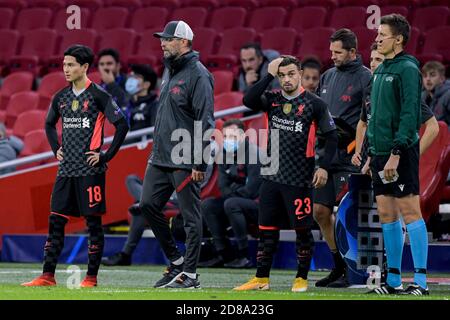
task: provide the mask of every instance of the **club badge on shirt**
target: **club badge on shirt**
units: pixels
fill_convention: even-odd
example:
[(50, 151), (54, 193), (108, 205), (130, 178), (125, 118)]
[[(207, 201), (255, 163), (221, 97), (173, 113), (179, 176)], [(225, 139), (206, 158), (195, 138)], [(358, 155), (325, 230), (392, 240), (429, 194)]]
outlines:
[(283, 106), (283, 111), (285, 114), (289, 114), (291, 112), (292, 108), (292, 104), (290, 103), (285, 103)]
[(79, 107), (79, 101), (77, 100), (73, 100), (72, 103), (71, 107), (72, 111), (76, 111)]

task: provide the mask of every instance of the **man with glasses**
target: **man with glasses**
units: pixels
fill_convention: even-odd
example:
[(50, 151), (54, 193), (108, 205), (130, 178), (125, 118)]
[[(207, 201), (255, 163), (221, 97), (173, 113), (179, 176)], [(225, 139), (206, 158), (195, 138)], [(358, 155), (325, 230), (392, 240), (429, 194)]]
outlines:
[[(205, 137), (206, 131), (215, 127), (213, 111), (214, 107), (213, 78), (211, 74), (199, 60), (199, 54), (191, 49), (194, 35), (188, 24), (182, 21), (171, 21), (165, 27), (164, 32), (154, 33), (155, 37), (160, 38), (164, 57), (165, 69), (162, 78), (159, 109), (156, 116), (153, 147), (145, 175), (140, 206), (141, 212), (148, 221), (170, 264), (163, 276), (154, 286), (158, 288), (201, 288), (196, 271), (200, 253), (202, 233), (202, 221), (200, 209), (200, 183), (204, 178), (208, 160), (203, 157), (205, 148), (209, 146), (209, 139)], [(186, 250), (184, 258), (177, 247), (167, 220), (162, 211), (174, 190), (176, 191), (186, 233)]]

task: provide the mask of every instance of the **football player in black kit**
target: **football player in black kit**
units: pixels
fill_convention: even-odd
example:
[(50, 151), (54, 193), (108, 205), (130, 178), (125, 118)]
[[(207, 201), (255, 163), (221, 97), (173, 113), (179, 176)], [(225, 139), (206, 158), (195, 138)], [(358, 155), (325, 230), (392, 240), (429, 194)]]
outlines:
[[(268, 68), (269, 74), (251, 87), (244, 97), (244, 104), (251, 109), (265, 112), (268, 117), (269, 125), (268, 154), (273, 147), (279, 150), (277, 155), (270, 154), (271, 159), (278, 155), (278, 170), (264, 170), (264, 164), (261, 173), (263, 180), (260, 191), (259, 224), (259, 241), (257, 253), (257, 269), (256, 276), (248, 282), (233, 289), (238, 291), (251, 290), (269, 290), (269, 276), (274, 254), (279, 241), (280, 229), (292, 228), (296, 230), (296, 251), (298, 266), (297, 274), (292, 287), (292, 292), (305, 292), (308, 286), (307, 277), (313, 252), (314, 240), (311, 231), (313, 220), (313, 189), (324, 186), (328, 178), (327, 171), (337, 146), (336, 128), (325, 102), (314, 94), (307, 91), (300, 85), (301, 75), (301, 66), (299, 60), (291, 56), (283, 56), (270, 63)], [(319, 166), (315, 171), (315, 136), (318, 128), (327, 142), (324, 155), (319, 161)], [(282, 90), (281, 92), (270, 92), (265, 90), (274, 77), (278, 77)], [(278, 129), (279, 139), (271, 134)]]

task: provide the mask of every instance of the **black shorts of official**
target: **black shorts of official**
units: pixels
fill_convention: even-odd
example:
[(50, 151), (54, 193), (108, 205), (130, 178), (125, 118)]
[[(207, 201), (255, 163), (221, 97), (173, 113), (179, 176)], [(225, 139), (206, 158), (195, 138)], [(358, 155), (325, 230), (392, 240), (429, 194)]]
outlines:
[(312, 200), (313, 192), (312, 188), (291, 186), (263, 179), (260, 190), (259, 207), (259, 213), (258, 222), (260, 229), (295, 229), (308, 228), (312, 227), (313, 222), (312, 211), (313, 204)]
[(102, 174), (78, 177), (63, 177), (57, 176), (54, 186), (51, 198), (51, 212), (63, 215), (78, 217), (85, 216), (101, 215), (106, 212), (105, 189), (105, 173)]
[(394, 182), (384, 184), (379, 175), (378, 172), (384, 170), (384, 167), (390, 156), (391, 155), (375, 156), (371, 158), (370, 168), (372, 173), (373, 187), (375, 196), (382, 195), (399, 198), (407, 196), (411, 194), (416, 195), (420, 195), (419, 176), (419, 142), (417, 144), (407, 149), (401, 154), (397, 171), (399, 178)]
[(315, 190), (314, 195), (314, 203), (320, 204), (325, 206), (331, 209), (336, 205), (338, 205), (343, 196), (347, 193), (348, 189), (348, 180), (352, 172), (337, 172), (335, 173), (329, 173), (328, 178), (326, 184), (322, 187)]

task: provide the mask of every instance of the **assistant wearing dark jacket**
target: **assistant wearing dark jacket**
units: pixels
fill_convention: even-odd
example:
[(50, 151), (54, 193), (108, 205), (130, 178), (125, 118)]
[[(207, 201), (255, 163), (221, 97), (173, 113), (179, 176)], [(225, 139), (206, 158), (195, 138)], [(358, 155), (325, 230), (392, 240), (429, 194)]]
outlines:
[[(203, 158), (203, 150), (209, 143), (209, 138), (202, 142), (202, 149), (198, 148), (194, 150), (194, 121), (201, 121), (201, 131), (202, 135), (209, 129), (213, 129), (215, 125), (213, 111), (214, 113), (213, 79), (212, 75), (203, 65), (199, 60), (198, 52), (190, 51), (176, 60), (164, 62), (166, 68), (162, 78), (160, 98), (160, 106), (158, 110), (156, 118), (154, 140), (152, 153), (150, 157), (149, 162), (155, 165), (163, 167), (203, 171), (203, 173), (206, 169), (207, 165)], [(181, 141), (171, 141), (172, 133), (177, 129), (185, 129), (190, 133), (191, 139), (191, 159), (190, 163), (185, 163), (177, 164), (173, 162), (171, 157), (172, 149)], [(201, 163), (194, 163), (194, 159), (201, 159)]]

